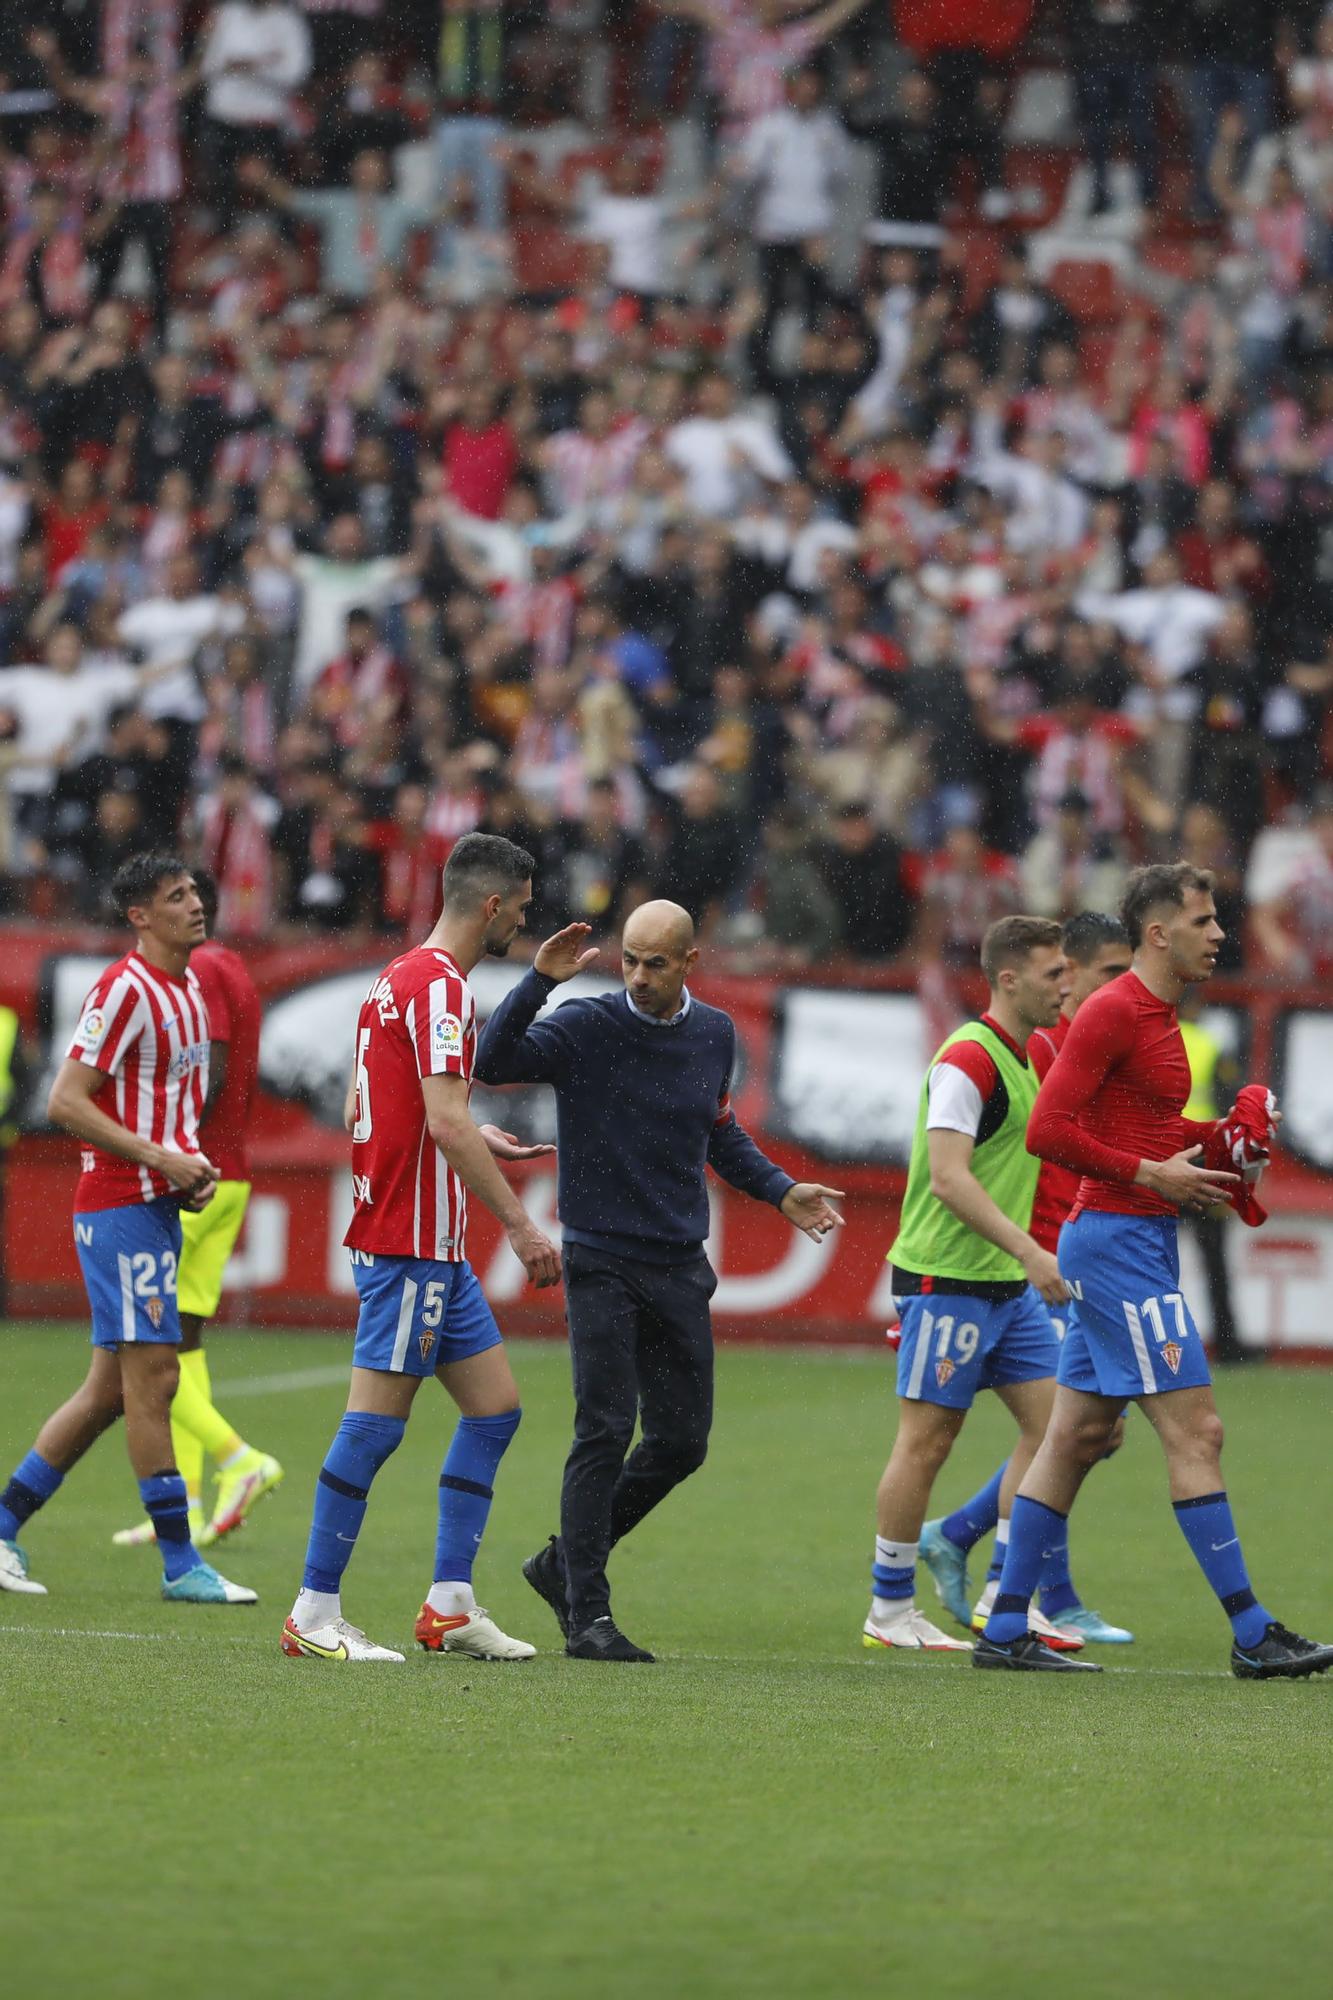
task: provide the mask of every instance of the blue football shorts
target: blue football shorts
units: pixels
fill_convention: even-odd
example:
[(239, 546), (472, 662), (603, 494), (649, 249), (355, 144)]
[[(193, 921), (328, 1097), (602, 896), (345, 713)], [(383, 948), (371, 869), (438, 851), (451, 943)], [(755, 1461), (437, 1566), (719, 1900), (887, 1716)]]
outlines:
[(901, 1339), (898, 1356), (897, 1393), (902, 1397), (967, 1410), (979, 1391), (1055, 1376), (1060, 1343), (1051, 1315), (1035, 1289), (1028, 1285), (1017, 1298), (994, 1303), (966, 1294), (937, 1291), (900, 1297)]
[(177, 1298), (177, 1274), (183, 1236), (178, 1201), (166, 1196), (149, 1203), (74, 1214), (75, 1244), (91, 1308), (91, 1337), (93, 1346), (116, 1351), (124, 1344), (180, 1344), (181, 1334)]
[(1173, 1390), (1207, 1385), (1212, 1377), (1196, 1323), (1181, 1293), (1177, 1218), (1084, 1211), (1062, 1227), (1058, 1253), (1061, 1272), (1074, 1295), (1067, 1309), (1067, 1332), (1060, 1348), (1058, 1381), (1076, 1390), (1124, 1401)]
[(499, 1344), (502, 1336), (477, 1278), (466, 1261), (448, 1262), (352, 1251), (353, 1274), (360, 1305), (353, 1360), (356, 1367), (426, 1378), (438, 1367), (469, 1358)]

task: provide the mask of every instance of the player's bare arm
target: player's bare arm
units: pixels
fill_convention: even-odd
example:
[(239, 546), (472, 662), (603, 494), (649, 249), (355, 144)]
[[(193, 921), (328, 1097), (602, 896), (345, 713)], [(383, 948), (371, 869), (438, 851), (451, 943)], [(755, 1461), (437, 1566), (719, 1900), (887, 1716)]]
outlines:
[(966, 1226), (1020, 1263), (1030, 1282), (1048, 1305), (1065, 1303), (1070, 1296), (1054, 1256), (1005, 1215), (970, 1170), (975, 1141), (970, 1134), (944, 1128), (928, 1130), (927, 1137), (931, 1175), (931, 1192)]
[(51, 1121), (82, 1141), (163, 1175), (193, 1208), (203, 1208), (211, 1198), (218, 1179), (218, 1171), (203, 1154), (186, 1154), (162, 1147), (127, 1130), (98, 1107), (93, 1099), (109, 1079), (105, 1073), (72, 1057), (64, 1060), (49, 1094), (47, 1109)]
[(421, 1084), (429, 1137), (466, 1187), (490, 1208), (505, 1229), (510, 1242), (534, 1287), (543, 1288), (560, 1282), (560, 1259), (554, 1245), (534, 1223), (500, 1171), (485, 1136), (470, 1115), (466, 1082), (461, 1077), (436, 1075), (423, 1078)]

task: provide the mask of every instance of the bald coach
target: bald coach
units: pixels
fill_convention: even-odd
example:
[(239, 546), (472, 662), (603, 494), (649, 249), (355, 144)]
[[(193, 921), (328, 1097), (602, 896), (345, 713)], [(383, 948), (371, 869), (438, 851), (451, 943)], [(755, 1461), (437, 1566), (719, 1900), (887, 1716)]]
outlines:
[[(567, 1000), (540, 1022), (535, 1019), (556, 986), (595, 962), (587, 924), (572, 924), (543, 943), (530, 970), (491, 1017), (479, 1042), (474, 1075), (488, 1084), (551, 1083), (556, 1095), (559, 1212), (576, 1409), (575, 1436), (563, 1476), (560, 1535), (524, 1565), (524, 1574), (559, 1619), (570, 1657), (602, 1661), (648, 1661), (653, 1656), (627, 1639), (613, 1621), (606, 1567), (611, 1548), (704, 1460), (713, 1414), (713, 1350), (709, 1303), (717, 1281), (704, 1249), (709, 1227), (706, 1167), (744, 1193), (775, 1205), (794, 1226), (818, 1239), (837, 1223), (836, 1190), (795, 1181), (761, 1152), (729, 1109), (737, 1038), (729, 1015), (692, 997), (687, 982), (699, 958), (690, 914), (674, 903), (655, 900), (638, 908), (626, 922), (622, 945), (623, 993)], [(629, 1452), (638, 1419), (640, 1444)]]

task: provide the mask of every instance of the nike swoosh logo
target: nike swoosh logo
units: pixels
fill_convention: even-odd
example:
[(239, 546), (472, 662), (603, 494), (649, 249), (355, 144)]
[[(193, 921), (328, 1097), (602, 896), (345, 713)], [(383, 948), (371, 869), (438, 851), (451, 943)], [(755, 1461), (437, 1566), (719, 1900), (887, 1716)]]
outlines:
[(1229, 1541), (1211, 1544), (1211, 1549), (1215, 1552), (1219, 1552), (1233, 1546), (1238, 1545), (1239, 1537), (1234, 1537)]
[(470, 1622), (469, 1613), (450, 1617), (443, 1617), (437, 1614), (432, 1614), (429, 1626), (430, 1631), (441, 1632), (462, 1627)]
[(329, 1649), (318, 1646), (299, 1633), (295, 1635), (299, 1646), (302, 1651), (311, 1655), (331, 1660), (344, 1660), (348, 1658), (346, 1646), (341, 1641), (336, 1648)]
[(346, 1543), (353, 1544), (355, 1543), (356, 1538), (342, 1535), (340, 1531), (335, 1531), (336, 1538)]

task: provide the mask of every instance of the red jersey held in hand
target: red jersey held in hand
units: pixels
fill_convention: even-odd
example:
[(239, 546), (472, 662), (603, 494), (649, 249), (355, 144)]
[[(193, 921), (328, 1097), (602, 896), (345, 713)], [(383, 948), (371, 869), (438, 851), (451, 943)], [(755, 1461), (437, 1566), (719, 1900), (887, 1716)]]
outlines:
[(202, 1148), (226, 1182), (249, 1180), (247, 1136), (251, 1108), (258, 1077), (262, 1002), (243, 960), (226, 946), (209, 941), (192, 952), (190, 963), (200, 985), (208, 1011), (210, 1040), (227, 1045), (225, 1080), (204, 1121), (201, 1137)]
[(344, 1241), (352, 1250), (448, 1262), (464, 1260), (467, 1190), (429, 1136), (421, 1083), (428, 1076), (460, 1076), (470, 1087), (476, 1048), (475, 1006), (465, 978), (449, 954), (435, 946), (418, 946), (396, 958), (375, 981), (359, 1013), (355, 1058), (356, 1097), (352, 1157), (354, 1214)]
[[(1060, 1230), (1077, 1198), (1080, 1175), (1052, 1161), (1043, 1160), (1033, 1204), (1029, 1233), (1041, 1247), (1055, 1255)], [(1035, 1030), (1027, 1044), (1027, 1056), (1040, 1081), (1045, 1080), (1067, 1035), (1070, 1024), (1069, 1017), (1061, 1014), (1052, 1028)]]
[(1176, 1207), (1134, 1181), (1141, 1160), (1161, 1161), (1207, 1138), (1217, 1121), (1198, 1123), (1182, 1116), (1192, 1086), (1189, 1065), (1174, 1006), (1158, 999), (1131, 970), (1092, 994), (1080, 1008), (1042, 1085), (1028, 1125), (1028, 1147), (1035, 1155), (1082, 1175), (1072, 1214), (1087, 1210), (1131, 1214), (1176, 1215)]

